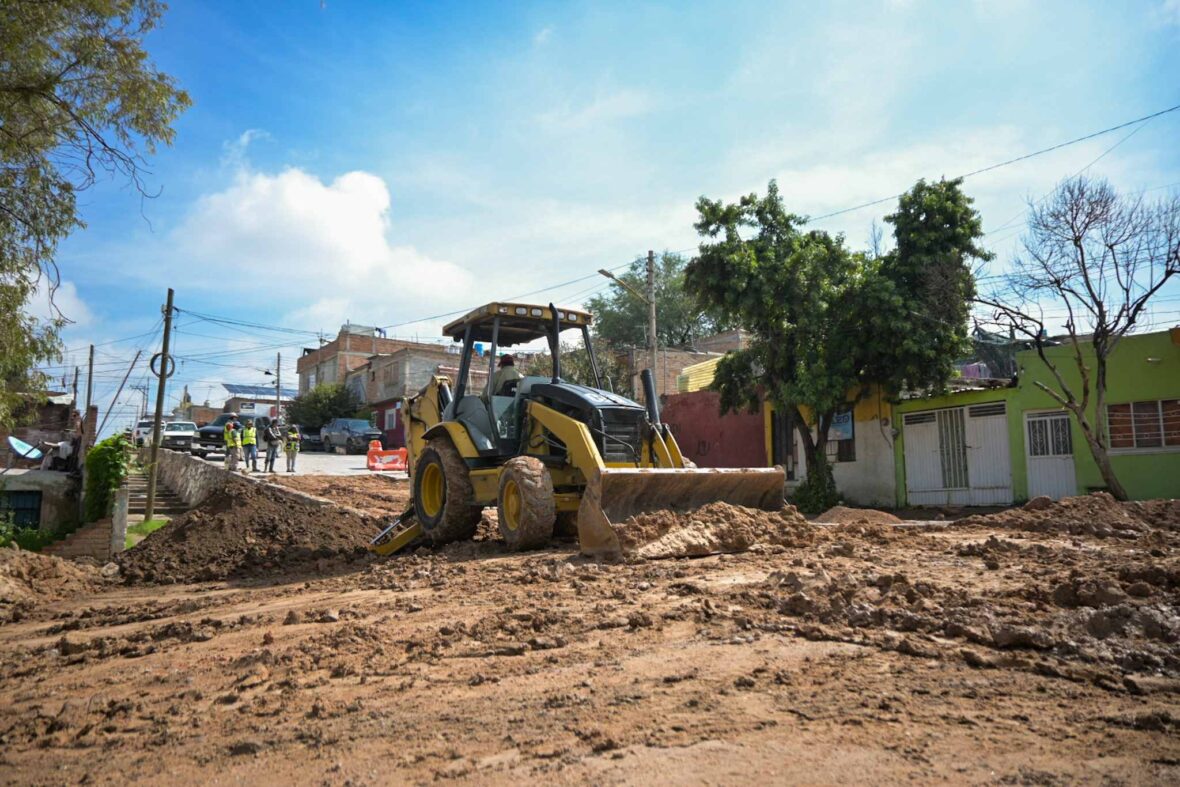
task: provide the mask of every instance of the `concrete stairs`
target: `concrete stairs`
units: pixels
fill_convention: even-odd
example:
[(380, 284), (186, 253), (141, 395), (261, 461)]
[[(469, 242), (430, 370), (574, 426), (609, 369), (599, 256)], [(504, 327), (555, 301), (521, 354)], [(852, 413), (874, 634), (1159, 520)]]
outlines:
[[(147, 476), (140, 474), (131, 474), (126, 480), (125, 484), (129, 491), (129, 518), (133, 521), (142, 521), (145, 513), (147, 497)], [(157, 483), (154, 515), (174, 518), (189, 509), (178, 496), (158, 479)]]
[[(41, 552), (64, 558), (90, 557), (102, 563), (112, 560), (113, 520), (108, 518), (84, 526), (65, 538), (46, 546)], [(128, 499), (127, 514), (118, 521), (130, 523), (142, 522), (145, 514), (147, 494), (147, 477), (139, 473), (132, 473), (125, 481)], [(170, 489), (158, 480), (154, 516), (171, 518), (188, 511), (188, 506)], [(122, 551), (124, 535), (120, 535), (114, 552)], [(118, 528), (120, 534), (125, 533), (125, 524)]]

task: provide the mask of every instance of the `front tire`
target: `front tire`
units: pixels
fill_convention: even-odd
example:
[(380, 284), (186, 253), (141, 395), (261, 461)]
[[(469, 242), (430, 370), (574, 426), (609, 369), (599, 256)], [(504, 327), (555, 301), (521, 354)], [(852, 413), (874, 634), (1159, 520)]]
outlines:
[(500, 474), (498, 516), (500, 531), (510, 550), (517, 551), (542, 547), (552, 540), (556, 518), (554, 490), (551, 475), (545, 465), (534, 457), (521, 456), (511, 459), (505, 464)]
[(473, 537), (482, 516), (482, 507), (473, 504), (474, 494), (466, 464), (449, 440), (436, 438), (430, 441), (415, 466), (413, 489), (415, 514), (426, 535), (435, 546)]

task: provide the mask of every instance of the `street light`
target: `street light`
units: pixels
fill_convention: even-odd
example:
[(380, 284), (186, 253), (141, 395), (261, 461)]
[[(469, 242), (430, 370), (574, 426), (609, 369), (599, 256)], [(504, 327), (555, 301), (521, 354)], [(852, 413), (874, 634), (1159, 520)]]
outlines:
[(657, 371), (657, 349), (655, 287), (655, 270), (654, 251), (648, 250), (646, 265), (647, 281), (647, 295), (642, 294), (637, 290), (605, 269), (599, 269), (599, 273), (616, 283), (647, 305), (648, 317), (648, 347), (651, 373), (655, 375)]
[(601, 268), (598, 273), (613, 281), (622, 287), (645, 304), (651, 305), (651, 300), (643, 294), (624, 281), (620, 279), (611, 272)]

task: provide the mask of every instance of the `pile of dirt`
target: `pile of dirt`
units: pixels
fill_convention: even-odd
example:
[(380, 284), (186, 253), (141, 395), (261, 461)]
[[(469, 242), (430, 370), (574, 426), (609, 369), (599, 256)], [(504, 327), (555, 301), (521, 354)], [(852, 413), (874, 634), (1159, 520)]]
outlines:
[(53, 556), (11, 548), (0, 548), (0, 605), (10, 605), (72, 597), (80, 593), (94, 591), (106, 582), (98, 568), (66, 560)]
[(368, 514), (392, 519), (405, 511), (409, 505), (411, 490), (409, 481), (379, 475), (353, 476), (295, 475), (291, 476), (278, 476), (267, 480), (273, 483), (360, 510)]
[(797, 546), (813, 543), (816, 529), (791, 505), (776, 511), (767, 511), (717, 502), (686, 512), (663, 510), (641, 514), (628, 519), (615, 527), (623, 554), (648, 559), (698, 556), (748, 551), (754, 544)]
[(1075, 535), (1091, 535), (1103, 538), (1115, 536), (1133, 539), (1151, 526), (1132, 513), (1130, 509), (1105, 492), (1097, 492), (1089, 495), (1064, 498), (1055, 502), (1045, 498), (1035, 498), (1022, 508), (1012, 509), (992, 514), (971, 516), (958, 520), (956, 524), (993, 528), (997, 527), (1043, 533), (1057, 533)]
[(1126, 504), (1127, 509), (1132, 515), (1156, 528), (1172, 530), (1180, 530), (1180, 499), (1154, 499), (1156, 500), (1137, 501)]
[(290, 497), (275, 489), (233, 478), (204, 504), (177, 518), (119, 557), (123, 573), (129, 583), (148, 582), (166, 583), (264, 577), (323, 563), (319, 561), (353, 560), (367, 555), (366, 545), (375, 533), (377, 521), (327, 506)]
[(835, 506), (816, 517), (813, 521), (818, 523), (835, 524), (861, 523), (880, 524), (900, 524), (902, 520), (889, 513), (873, 509), (852, 508), (843, 506)]

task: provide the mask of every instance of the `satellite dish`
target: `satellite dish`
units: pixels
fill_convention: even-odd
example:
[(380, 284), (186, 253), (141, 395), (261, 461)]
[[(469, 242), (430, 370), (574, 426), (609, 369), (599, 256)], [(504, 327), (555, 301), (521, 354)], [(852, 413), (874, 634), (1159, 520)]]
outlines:
[(39, 449), (12, 436), (8, 436), (7, 441), (12, 451), (22, 458), (32, 461), (37, 461), (43, 458), (43, 454)]

